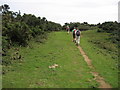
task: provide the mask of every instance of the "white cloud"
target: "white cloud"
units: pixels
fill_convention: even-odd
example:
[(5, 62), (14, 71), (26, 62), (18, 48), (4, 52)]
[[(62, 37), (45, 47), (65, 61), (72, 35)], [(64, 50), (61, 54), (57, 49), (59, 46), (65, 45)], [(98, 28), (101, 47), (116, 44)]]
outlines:
[(117, 21), (118, 13), (118, 6), (117, 8), (118, 2), (120, 0), (4, 0), (1, 2), (2, 4), (6, 3), (10, 5), (11, 9), (11, 10), (16, 11), (20, 10), (23, 13), (28, 13), (35, 14), (37, 16), (45, 17), (49, 20), (59, 23), (64, 24), (62, 23), (69, 22), (75, 22), (73, 21), (83, 22), (85, 21), (89, 23), (97, 23), (107, 21)]

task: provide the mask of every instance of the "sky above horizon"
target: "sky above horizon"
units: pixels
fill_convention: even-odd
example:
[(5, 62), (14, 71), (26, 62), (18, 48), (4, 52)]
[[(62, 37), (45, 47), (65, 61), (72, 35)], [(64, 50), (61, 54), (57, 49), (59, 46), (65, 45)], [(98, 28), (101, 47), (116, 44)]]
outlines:
[(84, 22), (88, 22), (89, 24), (93, 24), (102, 23), (106, 21), (118, 21), (118, 3), (120, 0), (0, 0), (0, 5), (7, 4), (10, 6), (10, 10), (16, 12), (21, 11), (21, 14), (25, 13), (28, 14), (33, 14), (38, 17), (46, 17), (48, 21), (52, 21), (58, 23), (60, 23), (62, 25), (67, 22), (80, 22), (80, 23)]

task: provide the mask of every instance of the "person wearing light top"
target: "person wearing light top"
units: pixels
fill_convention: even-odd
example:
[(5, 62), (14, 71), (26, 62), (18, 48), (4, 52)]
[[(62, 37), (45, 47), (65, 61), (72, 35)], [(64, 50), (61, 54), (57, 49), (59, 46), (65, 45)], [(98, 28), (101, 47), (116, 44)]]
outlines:
[(67, 27), (66, 28), (68, 34), (70, 32), (70, 28), (67, 24)]
[(76, 41), (76, 42), (77, 47), (80, 43), (80, 38), (81, 32), (77, 27), (76, 33), (75, 31)]

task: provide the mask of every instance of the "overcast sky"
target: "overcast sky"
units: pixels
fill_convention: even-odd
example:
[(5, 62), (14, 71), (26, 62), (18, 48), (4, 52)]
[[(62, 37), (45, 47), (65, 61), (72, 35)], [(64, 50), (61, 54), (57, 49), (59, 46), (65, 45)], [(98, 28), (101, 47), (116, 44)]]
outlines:
[(10, 10), (17, 12), (20, 10), (22, 15), (24, 13), (29, 14), (33, 14), (38, 17), (38, 16), (42, 17), (46, 17), (48, 21), (51, 21), (62, 24), (62, 25), (67, 22), (88, 22), (90, 24), (96, 24), (100, 22), (101, 23), (107, 21), (118, 21), (118, 3), (120, 0), (0, 0), (0, 4), (8, 4), (10, 6)]

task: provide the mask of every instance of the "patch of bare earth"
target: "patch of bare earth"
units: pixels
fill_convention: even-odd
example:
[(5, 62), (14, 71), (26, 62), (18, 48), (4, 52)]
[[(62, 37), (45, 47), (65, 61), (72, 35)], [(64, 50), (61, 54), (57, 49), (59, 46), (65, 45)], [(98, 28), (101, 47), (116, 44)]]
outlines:
[[(95, 78), (94, 78), (99, 84), (100, 82), (100, 86), (97, 88), (112, 88), (109, 84), (105, 82), (103, 77), (100, 76), (98, 72), (91, 72)], [(78, 47), (79, 49), (81, 54), (83, 55), (84, 59), (89, 67), (90, 68), (94, 70), (95, 70), (95, 69), (92, 64), (92, 62), (89, 58), (85, 53), (81, 47), (79, 45)]]

